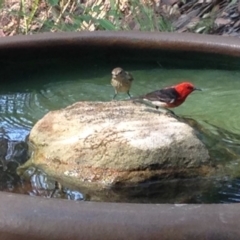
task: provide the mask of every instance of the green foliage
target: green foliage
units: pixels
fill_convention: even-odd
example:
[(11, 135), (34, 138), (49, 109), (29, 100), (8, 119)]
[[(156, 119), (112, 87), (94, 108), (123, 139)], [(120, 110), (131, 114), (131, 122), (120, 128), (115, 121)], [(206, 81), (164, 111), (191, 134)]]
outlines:
[(54, 6), (58, 5), (58, 0), (47, 0), (47, 2), (50, 6)]
[(102, 30), (116, 30), (116, 27), (112, 24), (114, 23), (112, 23), (107, 19), (97, 19), (97, 23), (101, 29)]
[(18, 21), (17, 32), (26, 34), (35, 32), (58, 31), (76, 31), (87, 30), (91, 31), (98, 30), (111, 30), (109, 31), (126, 30), (153, 31), (172, 31), (174, 30), (170, 21), (155, 13), (153, 7), (141, 4), (136, 0), (129, 1), (127, 7), (120, 5), (121, 1), (110, 0), (108, 5), (99, 0), (94, 2), (90, 7), (87, 3), (82, 4), (74, 0), (46, 0), (47, 9), (41, 9), (42, 0), (20, 0), (20, 9), (18, 15)]
[(35, 14), (38, 8), (39, 2), (39, 0), (34, 0), (32, 4), (31, 9), (29, 12), (27, 9), (27, 4), (25, 0), (21, 0), (20, 5), (20, 11), (19, 16), (22, 16), (24, 21), (24, 26), (23, 26), (25, 34), (27, 34), (29, 31), (30, 26), (33, 20)]
[(4, 0), (0, 0), (0, 7), (1, 9), (4, 3)]
[(193, 32), (198, 33), (206, 33), (210, 32), (213, 28), (214, 23), (214, 19), (213, 18), (209, 18), (207, 19), (203, 19), (200, 21), (199, 22), (193, 29)]

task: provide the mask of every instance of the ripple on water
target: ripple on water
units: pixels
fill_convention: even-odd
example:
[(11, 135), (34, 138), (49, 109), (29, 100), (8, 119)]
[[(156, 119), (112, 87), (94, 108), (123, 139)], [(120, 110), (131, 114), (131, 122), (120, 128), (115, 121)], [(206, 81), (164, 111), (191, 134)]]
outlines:
[(219, 194), (218, 198), (219, 198), (221, 203), (240, 203), (240, 178), (239, 180), (238, 178), (224, 184), (221, 188), (221, 189), (218, 194)]
[(26, 111), (26, 104), (29, 102), (29, 98), (31, 94), (17, 93), (19, 94), (11, 94), (1, 95), (0, 98), (1, 109), (0, 110), (1, 111), (0, 118), (0, 125), (1, 127), (12, 140), (23, 140), (31, 129), (33, 123), (31, 119), (28, 118), (28, 111)]
[[(113, 90), (110, 84), (111, 70), (114, 66), (108, 69), (96, 68), (76, 69), (63, 74), (53, 71), (35, 74), (28, 76), (28, 81), (21, 75), (17, 76), (19, 86), (14, 85), (4, 86), (0, 93), (0, 126), (12, 140), (23, 140), (34, 124), (48, 112), (52, 110), (60, 109), (78, 101), (108, 101), (112, 99), (113, 94)], [(131, 93), (134, 97), (148, 92), (181, 82), (187, 79), (204, 90), (201, 92), (195, 92), (191, 94), (183, 105), (173, 111), (177, 114), (195, 119), (207, 127), (212, 134), (218, 137), (221, 141), (226, 143), (226, 147), (233, 148), (240, 154), (237, 150), (240, 145), (240, 80), (240, 71), (202, 70), (166, 69), (155, 66), (150, 68), (134, 67), (129, 66), (126, 70), (130, 71), (134, 77)], [(222, 196), (228, 195), (227, 201), (237, 201), (240, 197), (238, 191), (239, 180), (231, 184), (232, 188), (222, 188)], [(44, 185), (44, 178), (35, 178), (32, 183), (36, 187), (42, 184), (43, 190), (51, 186), (49, 185)], [(69, 198), (74, 199), (80, 199), (82, 195), (72, 192)], [(127, 98), (126, 94), (119, 94), (118, 99), (123, 99)], [(234, 189), (231, 194), (228, 189)], [(19, 85), (23, 82), (24, 86)]]
[(177, 109), (177, 112), (184, 115), (188, 115), (198, 120), (202, 120), (210, 122), (210, 123), (227, 130), (236, 134), (240, 134), (240, 113), (239, 109), (240, 97), (240, 73), (236, 74), (236, 72), (226, 71), (215, 71), (206, 71), (199, 72), (194, 83), (198, 85), (203, 88), (203, 92), (194, 93), (190, 95), (186, 102), (181, 108)]

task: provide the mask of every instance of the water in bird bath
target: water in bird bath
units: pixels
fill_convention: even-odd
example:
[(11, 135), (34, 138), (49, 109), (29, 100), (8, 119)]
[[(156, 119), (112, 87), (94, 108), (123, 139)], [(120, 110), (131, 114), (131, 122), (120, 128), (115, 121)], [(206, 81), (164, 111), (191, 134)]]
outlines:
[[(3, 72), (4, 80), (8, 83), (1, 87), (0, 94), (1, 111), (0, 118), (0, 124), (6, 135), (15, 140), (23, 140), (27, 135), (34, 124), (49, 111), (65, 107), (77, 101), (87, 100), (88, 101), (110, 101), (114, 93), (110, 84), (111, 72), (112, 68), (117, 67), (112, 65), (96, 65), (85, 67), (80, 67), (76, 64), (57, 64), (47, 63), (40, 66), (36, 65), (30, 65), (28, 70), (26, 63), (23, 69), (19, 67), (14, 72), (7, 66)], [(194, 92), (189, 96), (184, 104), (174, 110), (176, 114), (196, 120), (212, 133), (226, 143), (226, 147), (240, 153), (237, 149), (240, 143), (240, 113), (239, 109), (240, 95), (240, 71), (215, 70), (177, 69), (166, 69), (156, 63), (149, 65), (136, 65), (120, 66), (132, 73), (134, 80), (131, 91), (132, 96), (137, 96), (160, 88), (178, 83), (185, 80), (191, 81), (196, 86), (202, 88), (203, 92)], [(226, 176), (226, 183), (222, 182), (216, 182), (216, 188), (212, 191), (215, 193), (199, 196), (200, 202), (219, 202), (240, 201), (238, 187), (238, 180), (229, 182)], [(119, 94), (116, 99), (123, 99), (127, 98), (127, 94)], [(233, 161), (233, 168), (238, 167), (238, 161)], [(229, 161), (232, 159), (226, 159), (221, 155), (223, 161)], [(218, 127), (222, 131), (220, 135)]]

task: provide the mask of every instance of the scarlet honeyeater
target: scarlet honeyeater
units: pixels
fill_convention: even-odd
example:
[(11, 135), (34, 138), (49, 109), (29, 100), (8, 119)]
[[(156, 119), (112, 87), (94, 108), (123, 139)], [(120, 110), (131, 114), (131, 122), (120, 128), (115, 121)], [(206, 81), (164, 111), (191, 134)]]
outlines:
[(164, 108), (172, 108), (177, 107), (183, 103), (185, 101), (189, 94), (190, 94), (194, 91), (197, 90), (201, 91), (201, 89), (195, 87), (192, 83), (188, 82), (183, 82), (176, 85), (168, 87), (148, 93), (145, 95), (139, 97), (133, 98), (136, 99), (141, 99), (145, 101), (151, 102), (151, 104), (155, 106), (158, 110), (159, 107)]
[(119, 92), (126, 92), (131, 99), (131, 96), (129, 92), (130, 90), (133, 79), (133, 76), (128, 72), (123, 70), (123, 69), (119, 67), (112, 69), (112, 75), (111, 84), (113, 87), (115, 91), (115, 93), (113, 97), (113, 99), (116, 97)]

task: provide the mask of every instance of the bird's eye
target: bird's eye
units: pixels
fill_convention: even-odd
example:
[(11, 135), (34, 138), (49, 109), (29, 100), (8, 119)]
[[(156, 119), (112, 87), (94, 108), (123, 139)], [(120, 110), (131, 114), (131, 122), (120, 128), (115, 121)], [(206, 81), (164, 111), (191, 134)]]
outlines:
[(194, 88), (191, 86), (186, 87), (190, 90), (192, 90)]
[(117, 75), (121, 75), (120, 76), (124, 74), (123, 70), (122, 72), (121, 70), (120, 73), (119, 71)]

